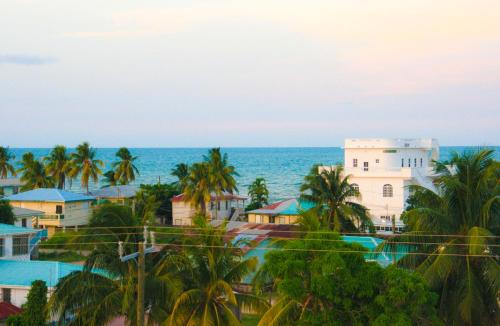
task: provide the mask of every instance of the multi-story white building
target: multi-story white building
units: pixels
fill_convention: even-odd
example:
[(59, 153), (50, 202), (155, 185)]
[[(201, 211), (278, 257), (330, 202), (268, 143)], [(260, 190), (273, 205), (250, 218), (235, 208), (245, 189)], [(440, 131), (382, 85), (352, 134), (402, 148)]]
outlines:
[(357, 187), (361, 195), (361, 203), (367, 207), (377, 231), (392, 231), (393, 219), (397, 230), (401, 229), (404, 225), (400, 218), (410, 194), (409, 185), (419, 185), (433, 189), (432, 176), (432, 161), (439, 159), (439, 146), (437, 140), (433, 139), (346, 139), (344, 147), (345, 151), (345, 174), (350, 176), (350, 183)]

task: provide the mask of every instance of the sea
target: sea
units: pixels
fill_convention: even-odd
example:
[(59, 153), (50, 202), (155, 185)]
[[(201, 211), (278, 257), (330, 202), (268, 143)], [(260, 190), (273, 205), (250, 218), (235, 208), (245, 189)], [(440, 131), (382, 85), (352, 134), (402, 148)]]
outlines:
[[(222, 148), (222, 151), (228, 155), (229, 163), (235, 167), (238, 174), (237, 178), (239, 194), (247, 195), (248, 186), (258, 177), (263, 177), (266, 181), (270, 194), (270, 201), (297, 196), (304, 177), (314, 164), (332, 165), (343, 162), (344, 152), (341, 147), (308, 147), (246, 148)], [(135, 163), (139, 173), (134, 184), (166, 183), (175, 181), (174, 177), (169, 174), (176, 164), (183, 162), (190, 164), (203, 160), (203, 156), (207, 154), (209, 148), (129, 148), (133, 155), (138, 157)], [(103, 171), (110, 169), (111, 165), (115, 160), (115, 154), (118, 148), (97, 148), (97, 158), (103, 161), (106, 166)], [(38, 159), (48, 155), (50, 148), (10, 148), (16, 157), (16, 161), (19, 161), (25, 152), (32, 152)], [(464, 146), (441, 146), (440, 151), (440, 160), (447, 160), (453, 152), (461, 152), (478, 149), (480, 147)], [(82, 191), (78, 181), (74, 181), (70, 190), (78, 192)], [(500, 146), (494, 146), (496, 159), (500, 160)], [(91, 189), (99, 188), (103, 185), (98, 183), (89, 185)], [(71, 153), (74, 149), (68, 149)]]

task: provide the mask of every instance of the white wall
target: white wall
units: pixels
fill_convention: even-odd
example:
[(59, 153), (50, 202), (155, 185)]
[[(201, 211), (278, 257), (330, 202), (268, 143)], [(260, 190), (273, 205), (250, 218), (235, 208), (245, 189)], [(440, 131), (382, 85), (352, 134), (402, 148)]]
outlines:
[[(173, 201), (172, 204), (172, 211), (173, 217), (172, 221), (174, 225), (192, 225), (192, 217), (196, 215), (196, 209), (189, 204), (182, 201)], [(209, 202), (206, 203), (207, 215), (212, 219), (227, 219), (231, 217), (231, 210), (236, 201), (220, 200), (220, 210), (217, 210), (217, 202), (214, 201), (212, 207)]]
[[(30, 260), (30, 255), (29, 250), (30, 248), (29, 243), (29, 239), (28, 241), (28, 253), (23, 255), (13, 255), (13, 236), (11, 235), (4, 235), (0, 237), (4, 240), (4, 254), (0, 258), (6, 260), (6, 259), (11, 260)], [(31, 235), (30, 238), (28, 238), (31, 239)]]

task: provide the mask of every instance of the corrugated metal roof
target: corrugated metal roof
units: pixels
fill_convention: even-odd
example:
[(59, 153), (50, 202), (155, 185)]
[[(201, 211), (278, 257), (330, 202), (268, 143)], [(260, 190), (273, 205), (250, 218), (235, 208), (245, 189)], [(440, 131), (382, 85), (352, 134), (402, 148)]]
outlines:
[(4, 199), (12, 201), (49, 202), (64, 202), (87, 201), (91, 201), (96, 199), (91, 196), (76, 193), (64, 190), (53, 188), (39, 188), (9, 196), (5, 197)]
[(118, 186), (112, 186), (106, 187), (93, 191), (91, 191), (91, 195), (97, 198), (130, 198), (135, 197), (139, 187), (131, 185), (120, 185)]
[(46, 214), (42, 211), (34, 210), (25, 208), (17, 207), (12, 207), (12, 210), (14, 214), (16, 217), (25, 216), (38, 216)]
[(45, 282), (48, 287), (54, 287), (58, 283), (60, 279), (75, 271), (79, 271), (83, 270), (83, 266), (52, 261), (24, 261), (4, 260), (0, 260), (0, 285), (17, 286), (31, 286), (32, 282), (36, 280), (41, 280)]
[(11, 187), (13, 186), (18, 187), (22, 186), (22, 183), (20, 179), (18, 178), (7, 178), (3, 179), (0, 179), (0, 187)]
[[(214, 193), (211, 194), (211, 199), (212, 201), (217, 200), (246, 200), (249, 198), (247, 197), (238, 195), (229, 193), (230, 192), (224, 192), (223, 191), (222, 196), (219, 197)], [(170, 200), (173, 202), (177, 202), (184, 201), (184, 194), (180, 194), (180, 195), (175, 196)]]
[(36, 233), (40, 230), (16, 226), (14, 225), (0, 223), (0, 235), (24, 234), (32, 233)]
[(316, 206), (312, 203), (303, 201), (295, 199), (290, 199), (268, 205), (256, 210), (249, 211), (248, 213), (256, 214), (271, 215), (300, 215), (301, 211), (306, 211)]

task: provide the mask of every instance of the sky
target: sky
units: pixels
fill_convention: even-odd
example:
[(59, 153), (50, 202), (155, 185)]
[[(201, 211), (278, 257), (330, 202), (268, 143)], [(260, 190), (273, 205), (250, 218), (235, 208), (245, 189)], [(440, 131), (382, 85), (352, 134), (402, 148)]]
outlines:
[(0, 145), (14, 147), (49, 147), (60, 143), (71, 147), (86, 140), (98, 147), (130, 146), (137, 147), (341, 146), (344, 138), (365, 137), (434, 137), (444, 145), (500, 145), (500, 0), (380, 0), (374, 1), (296, 0), (49, 0), (2, 0), (0, 7)]

